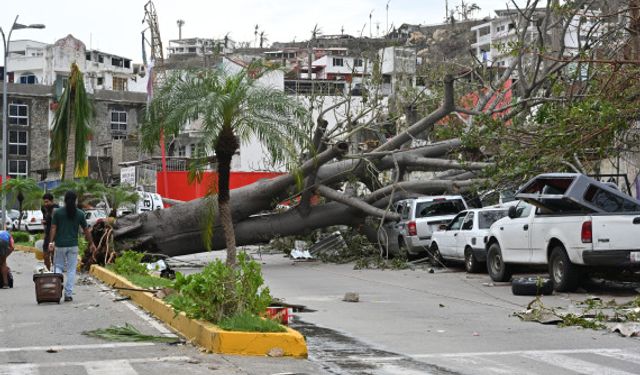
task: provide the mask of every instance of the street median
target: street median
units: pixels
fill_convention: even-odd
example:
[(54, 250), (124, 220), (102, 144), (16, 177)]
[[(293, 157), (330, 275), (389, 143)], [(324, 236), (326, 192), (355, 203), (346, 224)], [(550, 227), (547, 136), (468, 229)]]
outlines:
[(184, 312), (177, 312), (169, 305), (149, 292), (139, 291), (140, 288), (123, 277), (100, 266), (92, 265), (90, 270), (91, 274), (106, 284), (119, 289), (119, 293), (129, 297), (138, 305), (171, 327), (181, 335), (210, 352), (225, 354), (262, 356), (272, 353), (281, 353), (285, 356), (307, 358), (307, 347), (303, 336), (298, 332), (286, 326), (287, 332), (275, 333), (226, 331), (213, 324), (199, 320), (188, 318)]

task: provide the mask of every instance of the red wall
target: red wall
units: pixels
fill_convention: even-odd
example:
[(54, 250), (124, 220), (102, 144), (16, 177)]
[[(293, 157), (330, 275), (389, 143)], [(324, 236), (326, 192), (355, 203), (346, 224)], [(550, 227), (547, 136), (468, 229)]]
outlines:
[[(195, 181), (191, 184), (189, 184), (187, 171), (170, 171), (166, 172), (157, 172), (157, 193), (164, 197), (184, 201), (186, 201), (205, 196), (209, 188), (213, 186), (217, 189), (217, 172), (205, 172), (203, 178), (199, 183)], [(230, 178), (230, 190), (251, 184), (261, 179), (271, 178), (284, 174), (277, 172), (232, 172)]]

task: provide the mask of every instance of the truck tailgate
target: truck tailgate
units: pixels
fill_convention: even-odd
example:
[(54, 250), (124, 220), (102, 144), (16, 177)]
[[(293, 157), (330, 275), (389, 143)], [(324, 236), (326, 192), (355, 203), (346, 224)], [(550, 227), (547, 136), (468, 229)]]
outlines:
[(593, 233), (592, 237), (594, 250), (640, 250), (640, 215), (594, 215), (592, 218), (592, 227)]

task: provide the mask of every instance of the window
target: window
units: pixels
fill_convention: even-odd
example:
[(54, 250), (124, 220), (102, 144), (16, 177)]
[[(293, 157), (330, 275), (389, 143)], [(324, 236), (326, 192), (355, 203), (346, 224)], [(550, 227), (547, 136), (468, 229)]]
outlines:
[(26, 130), (9, 130), (9, 155), (27, 156), (28, 135)]
[(126, 135), (127, 129), (127, 112), (122, 110), (111, 110), (111, 131), (113, 135)]
[(22, 178), (26, 178), (28, 174), (27, 171), (27, 161), (25, 160), (9, 160), (9, 176), (13, 178), (21, 177)]
[(100, 86), (104, 84), (104, 77), (97, 77), (97, 85), (101, 85)]
[(332, 61), (332, 65), (335, 66), (344, 66), (344, 62), (343, 58), (333, 58)]
[(516, 214), (514, 218), (519, 218), (528, 217), (532, 208), (532, 206), (526, 203), (521, 202), (520, 201), (516, 207)]
[(91, 61), (91, 53), (89, 52), (87, 52), (85, 56), (87, 61)]
[(483, 211), (479, 212), (478, 223), (479, 229), (489, 229), (492, 224), (503, 217), (507, 216), (507, 210), (494, 210), (490, 211)]
[(452, 230), (459, 230), (461, 227), (464, 219), (466, 215), (466, 213), (462, 213), (457, 216), (451, 221), (446, 229), (447, 231)]
[(127, 80), (128, 79), (124, 78), (113, 77), (113, 85), (112, 90), (117, 91), (126, 91), (127, 89)]
[(186, 146), (179, 146), (178, 149), (178, 156), (181, 157), (185, 157), (186, 155)]
[(436, 200), (418, 203), (416, 210), (416, 218), (435, 216), (448, 215), (456, 214), (461, 211), (466, 209), (462, 200), (458, 199), (444, 200), (446, 199), (440, 199)]
[(98, 61), (99, 63), (103, 63), (104, 61), (104, 55), (100, 54), (98, 56)]
[(112, 134), (112, 140), (126, 140), (127, 138), (127, 136), (123, 134)]
[(20, 125), (29, 126), (28, 110), (28, 106), (26, 104), (10, 103), (9, 106), (9, 125)]
[(196, 53), (196, 48), (194, 47), (190, 47), (189, 49), (188, 47), (188, 52), (191, 53)]
[(362, 67), (363, 65), (363, 60), (358, 58), (356, 59), (354, 59), (354, 67)]
[(20, 78), (20, 84), (36, 84), (37, 82), (37, 78), (34, 74), (30, 73), (29, 73), (22, 75)]
[(474, 212), (469, 212), (465, 219), (464, 220), (462, 227), (462, 230), (472, 230), (473, 228), (474, 216)]
[(606, 212), (636, 212), (640, 211), (640, 206), (630, 200), (624, 199), (611, 192), (605, 190), (593, 185), (590, 185), (585, 194), (585, 200), (591, 203)]

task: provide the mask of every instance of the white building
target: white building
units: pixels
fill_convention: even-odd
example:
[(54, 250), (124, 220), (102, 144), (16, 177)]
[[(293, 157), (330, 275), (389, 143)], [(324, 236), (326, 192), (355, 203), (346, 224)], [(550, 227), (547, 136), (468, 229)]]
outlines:
[(9, 72), (13, 77), (13, 81), (17, 83), (30, 84), (55, 85), (57, 93), (61, 92), (63, 83), (69, 75), (71, 64), (75, 62), (84, 74), (85, 78), (85, 85), (88, 92), (99, 90), (128, 91), (141, 92), (146, 91), (146, 78), (143, 70), (140, 66), (133, 64), (131, 59), (97, 50), (87, 50), (84, 43), (70, 35), (51, 44), (28, 40), (11, 41), (7, 61)]
[(415, 87), (416, 81), (417, 57), (417, 52), (415, 48), (401, 47), (388, 47), (380, 50), (378, 54), (379, 55), (382, 78), (382, 93), (388, 95), (397, 91), (404, 87)]
[(169, 56), (192, 55), (202, 56), (205, 55), (210, 55), (216, 53), (231, 53), (235, 48), (235, 42), (227, 37), (227, 38), (218, 39), (206, 38), (190, 38), (171, 40), (170, 39), (168, 48)]
[[(515, 57), (510, 54), (510, 43), (517, 43), (518, 31), (527, 26), (525, 41), (532, 42), (538, 38), (538, 31), (535, 24), (526, 25), (524, 19), (514, 10), (496, 10), (497, 17), (487, 22), (470, 28), (476, 33), (476, 42), (471, 45), (474, 50), (478, 60), (490, 66), (509, 66)], [(598, 29), (593, 27), (593, 21), (600, 12), (596, 10), (584, 10), (572, 18), (563, 36), (550, 34), (550, 38), (564, 38), (565, 55), (571, 55), (577, 52), (580, 47), (585, 45), (587, 39), (596, 37), (599, 33)], [(537, 19), (538, 24), (542, 24), (545, 13), (542, 8), (538, 13), (539, 17)], [(562, 29), (558, 26), (557, 32), (562, 34)]]

